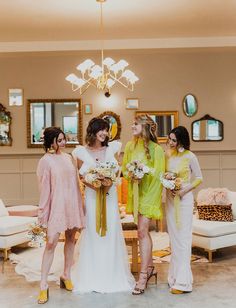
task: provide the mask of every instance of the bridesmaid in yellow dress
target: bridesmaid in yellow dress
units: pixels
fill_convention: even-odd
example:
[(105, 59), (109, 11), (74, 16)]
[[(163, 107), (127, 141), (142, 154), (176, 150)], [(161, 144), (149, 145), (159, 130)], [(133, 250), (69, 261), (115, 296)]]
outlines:
[(157, 274), (153, 265), (152, 256), (152, 241), (149, 232), (149, 227), (151, 219), (162, 219), (162, 213), (161, 203), (162, 197), (162, 185), (160, 181), (160, 173), (163, 173), (165, 169), (165, 160), (164, 151), (159, 144), (158, 146), (156, 132), (157, 128), (155, 123), (150, 116), (146, 114), (137, 116), (132, 126), (133, 139), (127, 143), (125, 148), (122, 169), (123, 175), (128, 181), (128, 190), (127, 213), (134, 213), (134, 199), (133, 195), (134, 191), (134, 187), (136, 179), (131, 178), (127, 169), (127, 164), (135, 160), (138, 160), (153, 171), (149, 174), (145, 174), (143, 178), (138, 181), (138, 234), (140, 246), (141, 264), (141, 268), (140, 275), (132, 294), (137, 295), (144, 293), (144, 290), (149, 279), (153, 276), (157, 279)]
[(169, 150), (167, 154), (166, 169), (167, 172), (175, 173), (177, 177), (181, 179), (182, 184), (181, 185), (180, 190), (167, 190), (166, 209), (166, 213), (168, 232), (170, 237), (171, 251), (171, 259), (168, 276), (168, 281), (170, 288), (170, 292), (173, 294), (180, 294), (192, 291), (192, 284), (193, 280), (192, 276), (191, 265), (192, 224), (194, 200), (192, 190), (198, 186), (202, 181), (202, 175), (198, 160), (194, 153), (190, 151), (190, 141), (189, 134), (186, 128), (182, 126), (178, 126), (169, 133), (168, 140)]

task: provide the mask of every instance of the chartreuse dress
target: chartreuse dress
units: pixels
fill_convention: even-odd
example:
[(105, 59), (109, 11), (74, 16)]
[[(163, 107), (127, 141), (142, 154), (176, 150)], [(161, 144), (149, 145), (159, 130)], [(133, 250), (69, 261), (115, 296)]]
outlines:
[(150, 141), (148, 146), (150, 155), (148, 159), (145, 150), (144, 143), (143, 139), (139, 138), (136, 140), (132, 140), (127, 143), (125, 148), (122, 166), (122, 171), (123, 175), (128, 181), (128, 196), (126, 212), (129, 213), (133, 213), (134, 209), (134, 185), (130, 178), (126, 167), (128, 163), (130, 163), (135, 160), (139, 160), (145, 165), (151, 168), (152, 172), (144, 175), (138, 186), (138, 212), (144, 216), (148, 218), (161, 219), (163, 214), (162, 211), (162, 185), (160, 181), (160, 174), (165, 172), (165, 159), (164, 152), (161, 146), (154, 142)]

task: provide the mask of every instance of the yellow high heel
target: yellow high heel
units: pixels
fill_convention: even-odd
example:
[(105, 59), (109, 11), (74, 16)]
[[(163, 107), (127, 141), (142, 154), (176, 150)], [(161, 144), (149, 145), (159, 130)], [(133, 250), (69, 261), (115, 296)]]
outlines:
[(71, 280), (62, 278), (61, 276), (60, 278), (60, 288), (66, 289), (68, 291), (72, 291), (73, 289), (73, 285)]
[(38, 304), (45, 304), (49, 299), (49, 288), (45, 289), (47, 290), (40, 290), (40, 292), (38, 298)]
[(173, 294), (183, 294), (184, 292), (184, 291), (172, 288), (171, 288), (170, 292)]

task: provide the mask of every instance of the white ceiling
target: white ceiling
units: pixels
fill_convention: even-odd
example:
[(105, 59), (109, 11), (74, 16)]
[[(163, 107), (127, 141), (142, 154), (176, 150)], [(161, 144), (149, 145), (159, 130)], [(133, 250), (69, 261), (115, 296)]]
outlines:
[[(204, 40), (208, 39), (213, 40), (218, 38), (229, 41), (231, 38), (235, 43), (236, 37), (236, 0), (108, 0), (103, 4), (104, 18), (104, 35), (106, 40), (115, 42), (115, 40), (135, 40), (141, 44), (143, 39), (156, 40), (187, 40), (189, 39)], [(34, 42), (57, 41), (76, 41), (83, 45), (81, 41), (92, 42), (100, 39), (99, 25), (100, 5), (96, 0), (0, 0), (0, 10), (1, 14), (0, 23), (0, 47), (9, 46), (14, 42), (15, 46), (23, 43), (28, 45)]]

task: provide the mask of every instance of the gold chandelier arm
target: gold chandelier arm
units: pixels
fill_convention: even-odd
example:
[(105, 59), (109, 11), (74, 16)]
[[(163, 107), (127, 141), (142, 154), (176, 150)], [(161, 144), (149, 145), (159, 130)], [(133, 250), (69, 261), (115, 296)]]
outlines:
[(118, 78), (115, 77), (117, 76), (110, 74), (112, 73), (109, 73), (109, 77), (113, 79), (115, 81), (119, 83), (123, 86), (131, 91), (135, 90), (134, 89), (134, 85), (130, 83), (124, 84), (126, 83), (123, 83), (120, 79), (123, 77), (121, 76)]

